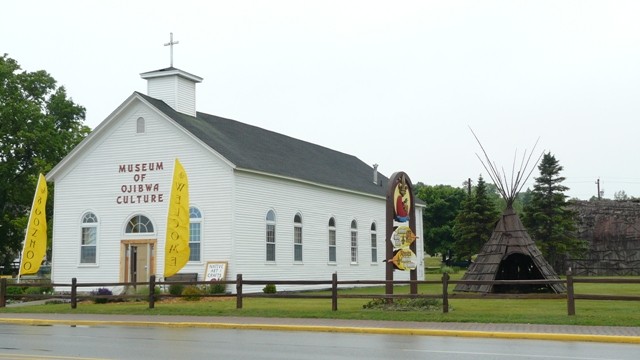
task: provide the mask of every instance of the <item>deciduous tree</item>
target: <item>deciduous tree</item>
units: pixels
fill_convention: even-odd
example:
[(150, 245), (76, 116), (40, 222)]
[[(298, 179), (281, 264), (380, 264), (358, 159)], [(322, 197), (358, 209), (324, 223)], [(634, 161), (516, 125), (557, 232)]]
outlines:
[[(53, 77), (43, 70), (32, 72), (22, 71), (17, 61), (4, 54), (0, 59), (0, 207), (2, 214), (0, 221), (0, 264), (4, 266), (5, 272), (9, 271), (11, 262), (17, 257), (21, 248), (29, 212), (32, 202), (39, 173), (46, 173), (89, 133), (90, 129), (84, 125), (85, 109), (72, 101), (68, 96), (64, 87), (58, 87)], [(52, 197), (49, 198), (47, 216), (51, 218)], [(54, 191), (49, 191), (50, 196)]]
[(447, 185), (443, 185), (429, 186), (420, 183), (414, 187), (415, 195), (425, 202), (426, 206), (423, 212), (423, 222), (424, 248), (425, 252), (431, 255), (441, 254), (443, 257), (449, 254), (453, 247), (453, 230), (455, 218), (460, 210), (461, 204), (465, 197), (465, 190)]

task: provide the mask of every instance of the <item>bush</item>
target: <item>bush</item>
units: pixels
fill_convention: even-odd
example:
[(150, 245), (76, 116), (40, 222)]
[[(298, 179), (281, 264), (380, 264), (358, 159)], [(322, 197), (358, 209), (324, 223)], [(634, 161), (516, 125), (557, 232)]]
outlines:
[(185, 286), (181, 284), (171, 284), (169, 287), (169, 294), (177, 296), (182, 294), (185, 288)]
[[(110, 302), (120, 302), (133, 301), (137, 302), (142, 301), (147, 301), (149, 294), (149, 286), (145, 285), (139, 285), (135, 286), (128, 286), (124, 287), (120, 293), (120, 295), (124, 295), (127, 297), (122, 297), (110, 300)], [(155, 295), (162, 294), (161, 286), (156, 286), (154, 292)]]
[(188, 286), (183, 289), (182, 296), (186, 299), (184, 300), (192, 301), (196, 301), (200, 300), (201, 296), (203, 293), (202, 289), (196, 286)]
[(27, 287), (29, 288), (25, 288), (23, 293), (26, 295), (40, 295), (46, 293), (46, 288), (36, 287)]
[(226, 291), (226, 286), (227, 285), (215, 282), (213, 283), (207, 287), (207, 290), (208, 294), (224, 294)]
[(440, 269), (440, 273), (444, 274), (445, 273), (451, 274), (455, 274), (459, 272), (459, 268), (455, 267), (446, 266), (442, 266)]
[(50, 280), (49, 280), (42, 282), (42, 281), (38, 284), (40, 284), (39, 288), (40, 290), (40, 294), (53, 294), (54, 290), (54, 289), (51, 285), (51, 284)]
[(275, 294), (277, 291), (275, 284), (268, 284), (263, 288), (263, 292), (266, 294)]
[(24, 293), (25, 288), (24, 287), (14, 286), (9, 286), (5, 289), (7, 289), (7, 295), (23, 295)]
[(28, 295), (33, 295), (52, 294), (53, 292), (53, 288), (50, 284), (50, 281), (45, 282), (39, 282), (36, 284), (41, 286), (35, 286), (23, 287), (22, 289), (22, 293)]
[(64, 299), (52, 299), (50, 300), (45, 301), (45, 305), (66, 304), (67, 303), (69, 303), (69, 301)]
[(442, 311), (442, 302), (440, 299), (426, 298), (410, 298), (394, 299), (390, 302), (383, 298), (375, 298), (363, 306), (363, 309), (370, 309), (392, 311)]
[[(135, 289), (135, 295), (142, 296), (148, 296), (149, 294), (149, 286), (137, 286)], [(159, 286), (155, 286), (154, 290), (154, 294), (161, 294), (162, 291), (160, 287)]]
[[(100, 288), (95, 291), (92, 291), (91, 294), (93, 296), (112, 296), (113, 294), (111, 290), (106, 288)], [(108, 302), (109, 302), (109, 298), (95, 298), (94, 301), (95, 304), (104, 304)]]

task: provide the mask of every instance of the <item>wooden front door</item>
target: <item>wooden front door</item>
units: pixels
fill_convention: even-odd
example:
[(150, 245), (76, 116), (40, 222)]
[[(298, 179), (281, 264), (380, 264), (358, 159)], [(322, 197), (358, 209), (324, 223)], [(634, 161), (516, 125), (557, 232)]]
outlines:
[(150, 275), (155, 273), (155, 256), (154, 254), (156, 242), (155, 240), (123, 240), (121, 244), (121, 274), (124, 282), (148, 282)]

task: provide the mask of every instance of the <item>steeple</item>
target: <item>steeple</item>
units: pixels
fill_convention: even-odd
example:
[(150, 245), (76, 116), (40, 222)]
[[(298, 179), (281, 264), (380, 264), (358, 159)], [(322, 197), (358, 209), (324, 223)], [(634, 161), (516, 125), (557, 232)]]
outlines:
[(196, 117), (196, 97), (195, 84), (202, 82), (202, 78), (197, 76), (173, 67), (173, 45), (180, 43), (173, 40), (173, 33), (170, 33), (170, 41), (163, 46), (170, 46), (171, 53), (170, 58), (170, 67), (140, 74), (142, 78), (147, 80), (147, 95), (165, 102), (176, 111), (192, 116)]
[(142, 78), (147, 80), (147, 95), (165, 102), (176, 111), (192, 116), (196, 117), (196, 96), (195, 85), (203, 80), (201, 77), (194, 75), (173, 67), (161, 69), (140, 74)]

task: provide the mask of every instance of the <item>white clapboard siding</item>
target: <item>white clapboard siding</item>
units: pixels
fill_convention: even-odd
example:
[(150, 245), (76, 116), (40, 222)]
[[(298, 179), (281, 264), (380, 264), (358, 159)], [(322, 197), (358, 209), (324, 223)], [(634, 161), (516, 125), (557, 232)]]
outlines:
[[(268, 176), (244, 173), (239, 173), (237, 179), (235, 225), (236, 232), (234, 249), (236, 269), (231, 272), (232, 277), (238, 272), (242, 273), (244, 279), (267, 280), (330, 280), (333, 273), (337, 272), (340, 280), (383, 280), (385, 276), (385, 265), (382, 261), (385, 257), (385, 199), (356, 194)], [(276, 214), (276, 262), (266, 262), (266, 213), (272, 209)], [(294, 217), (298, 213), (302, 214), (303, 252), (303, 262), (295, 262), (293, 250)], [(336, 220), (337, 260), (334, 264), (328, 262), (328, 224), (331, 217)], [(351, 220), (356, 220), (358, 227), (358, 263), (351, 263)], [(371, 257), (371, 225), (374, 221), (377, 229), (378, 261), (373, 264)], [(406, 273), (398, 273), (399, 278), (408, 278)], [(301, 287), (289, 286), (282, 290)]]
[[(231, 254), (229, 244), (231, 216), (229, 211), (219, 211), (231, 207), (232, 170), (229, 166), (174, 125), (143, 104), (136, 102), (97, 137), (93, 139), (92, 143), (67, 171), (56, 178), (53, 241), (53, 259), (52, 281), (68, 283), (73, 276), (84, 282), (115, 282), (121, 280), (120, 267), (121, 262), (120, 243), (122, 239), (157, 238), (156, 259), (156, 273), (161, 275), (163, 271), (163, 255), (167, 210), (174, 159), (179, 158), (189, 177), (191, 203), (200, 209), (205, 219), (203, 241), (213, 240), (202, 245), (204, 260), (207, 256), (228, 258)], [(146, 172), (143, 183), (157, 184), (164, 197), (163, 202), (139, 204), (116, 204), (117, 197), (123, 194), (121, 186), (135, 185), (134, 176), (143, 172), (119, 173), (120, 164), (163, 163), (163, 170)], [(81, 218), (88, 210), (97, 215), (99, 222), (98, 232), (97, 265), (80, 265)], [(125, 236), (124, 231), (128, 219), (135, 214), (146, 215), (154, 224), (154, 233), (135, 236)], [(136, 123), (139, 116), (145, 119), (146, 130), (144, 134), (136, 134)], [(204, 261), (188, 265), (188, 269), (204, 273)]]
[(148, 92), (149, 96), (162, 100), (174, 109), (178, 111), (192, 116), (196, 116), (196, 97), (195, 88), (196, 84), (192, 81), (179, 76), (170, 76), (166, 77), (159, 77), (148, 79)]
[[(336, 271), (340, 280), (385, 280), (385, 198), (381, 196), (366, 195), (234, 168), (228, 161), (163, 115), (135, 93), (112, 117), (106, 120), (68, 160), (63, 160), (61, 169), (54, 169), (55, 190), (52, 267), (52, 282), (67, 284), (75, 277), (80, 282), (123, 282), (123, 265), (122, 240), (156, 239), (155, 258), (155, 273), (158, 279), (163, 278), (166, 221), (174, 159), (180, 159), (189, 177), (190, 205), (198, 208), (202, 214), (201, 260), (187, 263), (180, 273), (198, 273), (198, 280), (204, 280), (206, 262), (228, 262), (226, 279), (233, 280), (241, 273), (246, 280), (329, 280)], [(80, 264), (81, 225), (82, 215), (89, 211), (98, 216), (97, 264)], [(134, 185), (157, 184), (158, 191), (140, 193), (146, 195), (163, 195), (163, 202), (118, 204), (118, 196), (139, 194), (126, 192)], [(276, 262), (266, 262), (266, 214), (270, 209), (276, 213)], [(149, 234), (124, 234), (128, 219), (138, 214), (148, 217), (154, 225), (154, 232)], [(294, 216), (298, 213), (302, 216), (303, 258), (301, 262), (294, 261)], [(336, 220), (337, 262), (329, 263), (328, 224), (331, 217)], [(425, 278), (422, 266), (422, 213), (420, 208), (416, 210), (418, 241), (419, 279)], [(351, 263), (351, 220), (358, 222), (358, 262)], [(153, 164), (154, 171), (120, 172), (120, 165)], [(377, 261), (371, 261), (371, 224), (376, 224), (377, 248)], [(396, 271), (393, 278), (400, 280), (409, 279), (409, 273)], [(139, 118), (144, 118), (145, 133), (136, 133)], [(278, 290), (309, 289), (301, 286), (279, 286)], [(263, 286), (254, 286), (243, 289), (248, 292), (260, 292)], [(164, 80), (156, 79), (159, 90)], [(227, 291), (236, 291), (231, 285)]]

